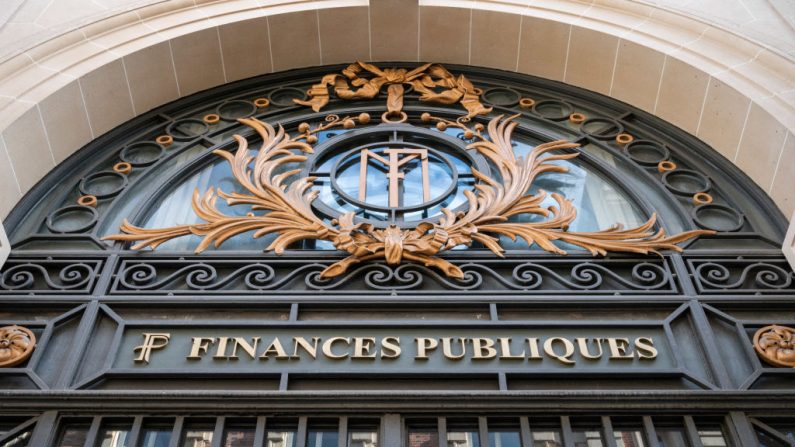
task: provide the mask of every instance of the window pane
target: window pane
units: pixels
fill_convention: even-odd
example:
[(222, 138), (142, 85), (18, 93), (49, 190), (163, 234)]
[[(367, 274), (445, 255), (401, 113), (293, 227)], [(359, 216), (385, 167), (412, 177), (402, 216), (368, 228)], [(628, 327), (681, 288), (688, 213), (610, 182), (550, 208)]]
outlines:
[(293, 447), (295, 444), (295, 431), (269, 431), (267, 435), (266, 447)]
[(655, 427), (659, 445), (659, 447), (689, 447), (684, 433), (684, 429), (680, 428), (666, 427)]
[(349, 433), (349, 438), (348, 447), (378, 447), (378, 435), (377, 431), (353, 431)]
[(438, 432), (434, 430), (433, 431), (419, 430), (409, 431), (409, 440), (408, 447), (439, 447), (439, 441)]
[(86, 440), (88, 428), (87, 426), (67, 426), (63, 428), (58, 445), (60, 447), (83, 447)]
[(224, 447), (254, 447), (255, 428), (228, 428), (224, 438)]
[(721, 430), (699, 430), (698, 434), (704, 447), (724, 447), (728, 445), (724, 436)]
[(183, 437), (182, 447), (211, 447), (213, 435), (213, 430), (209, 429), (199, 429), (189, 428), (185, 430)]
[(477, 431), (448, 431), (447, 436), (447, 447), (480, 447), (478, 433)]
[(310, 430), (307, 437), (307, 443), (306, 447), (338, 447), (338, 443), (339, 433), (335, 430)]
[(488, 435), (489, 437), (489, 447), (521, 447), (520, 435), (518, 431), (490, 431)]
[(106, 428), (101, 432), (100, 441), (101, 439), (100, 447), (129, 447), (127, 441), (129, 434), (129, 430), (125, 428)]
[(600, 431), (598, 430), (579, 430), (573, 432), (574, 438), (574, 445), (577, 447), (602, 447), (603, 443)]
[(154, 428), (147, 428), (143, 430), (141, 447), (169, 447), (172, 433), (172, 429), (164, 427), (158, 427)]
[(562, 437), (559, 431), (546, 430), (548, 431), (531, 430), (531, 434), (533, 441), (533, 447), (558, 447), (562, 446)]
[(789, 444), (776, 438), (775, 438), (764, 431), (757, 429), (756, 432), (757, 438), (761, 447), (788, 447)]
[(22, 433), (0, 445), (0, 447), (26, 447), (31, 436), (32, 431), (26, 431)]
[(618, 430), (614, 432), (614, 437), (616, 441), (617, 447), (644, 447), (643, 435), (641, 430)]

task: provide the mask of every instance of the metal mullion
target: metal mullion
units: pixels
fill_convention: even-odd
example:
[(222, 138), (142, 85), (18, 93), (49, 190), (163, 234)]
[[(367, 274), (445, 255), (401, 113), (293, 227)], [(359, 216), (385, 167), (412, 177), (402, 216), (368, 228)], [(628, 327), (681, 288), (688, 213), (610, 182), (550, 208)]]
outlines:
[(348, 421), (348, 416), (340, 416), (338, 426), (338, 447), (344, 447), (347, 445)]
[(758, 447), (759, 443), (756, 436), (752, 425), (744, 413), (734, 411), (736, 412), (730, 412), (726, 418), (725, 423), (728, 433), (723, 433), (730, 438), (730, 445), (749, 447)]
[(86, 439), (84, 443), (84, 447), (92, 447), (96, 444), (99, 432), (100, 426), (102, 422), (102, 416), (96, 416), (92, 418), (92, 421), (86, 436)]
[(527, 416), (521, 416), (520, 419), (520, 427), (521, 445), (524, 447), (533, 447), (532, 435), (529, 423), (529, 420)]
[(567, 416), (561, 416), (561, 430), (563, 441), (564, 447), (574, 447), (574, 433), (571, 426), (570, 418)]
[(33, 430), (28, 445), (33, 446), (46, 446), (51, 445), (55, 442), (59, 427), (58, 415), (58, 411), (46, 411), (39, 417)]
[(703, 445), (700, 437), (694, 420), (692, 416), (684, 416), (684, 422), (686, 435), (688, 440), (691, 447), (703, 447)]
[(295, 447), (306, 447), (308, 418), (305, 416), (300, 416), (299, 419), (296, 436), (296, 440)]
[[(266, 435), (265, 433), (266, 423), (266, 416), (259, 416), (257, 419), (255, 431), (254, 442), (254, 447), (260, 447), (264, 446), (265, 439)], [(133, 447), (138, 447), (136, 446), (130, 446)]]
[(446, 417), (437, 417), (437, 428), (439, 439), (438, 445), (447, 445), (447, 432)]
[(174, 426), (172, 430), (172, 435), (170, 440), (169, 447), (179, 447), (179, 442), (181, 438), (183, 430), (184, 422), (184, 416), (177, 416), (175, 420)]
[(221, 447), (223, 441), (223, 437), (225, 422), (225, 416), (219, 416), (216, 420), (215, 428), (214, 429), (211, 447)]
[(133, 421), (133, 424), (130, 431), (130, 436), (128, 440), (128, 447), (138, 447), (139, 439), (141, 435), (143, 423), (143, 416), (136, 416)]
[(660, 447), (656, 431), (651, 416), (643, 416), (642, 419), (643, 427), (645, 434), (647, 445), (649, 447)]
[(602, 433), (604, 437), (604, 443), (606, 447), (618, 447), (614, 435), (614, 429), (611, 420), (609, 416), (601, 416), (602, 429)]
[(488, 426), (487, 417), (481, 415), (478, 419), (478, 430), (480, 441), (480, 446), (485, 446), (489, 445), (488, 442)]

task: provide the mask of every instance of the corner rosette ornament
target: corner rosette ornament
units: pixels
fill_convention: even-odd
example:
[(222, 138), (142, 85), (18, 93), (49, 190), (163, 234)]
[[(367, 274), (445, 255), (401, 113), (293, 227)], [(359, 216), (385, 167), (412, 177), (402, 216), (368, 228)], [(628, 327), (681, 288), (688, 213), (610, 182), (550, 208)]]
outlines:
[(759, 329), (755, 334), (753, 339), (754, 349), (762, 360), (769, 364), (774, 366), (795, 368), (795, 328), (777, 325), (770, 325)]
[[(550, 162), (571, 159), (579, 154), (560, 151), (579, 147), (574, 142), (554, 141), (537, 146), (525, 157), (516, 155), (511, 144), (512, 133), (517, 125), (515, 117), (498, 116), (490, 120), (487, 128), (478, 123), (471, 127), (467, 116), (452, 121), (425, 113), (420, 118), (427, 123), (435, 121), (438, 128), (460, 127), (467, 138), (475, 140), (466, 148), (477, 151), (499, 170), (501, 182), (472, 168), (477, 183), (472, 190), (464, 191), (468, 204), (467, 211), (455, 213), (444, 207), (437, 222), (422, 222), (408, 229), (392, 225), (382, 228), (356, 221), (354, 212), (345, 213), (329, 221), (317, 215), (311, 205), (320, 193), (312, 188), (315, 177), (289, 179), (300, 173), (300, 169), (284, 170), (286, 164), (305, 162), (320, 131), (335, 127), (351, 128), (371, 121), (368, 114), (351, 117), (327, 116), (325, 123), (314, 128), (303, 122), (299, 127), (299, 134), (292, 138), (281, 126), (277, 129), (256, 119), (242, 119), (238, 121), (255, 130), (263, 141), (257, 156), (250, 155), (247, 140), (238, 135), (234, 136), (239, 146), (235, 154), (218, 149), (213, 153), (229, 161), (234, 177), (247, 193), (228, 193), (211, 188), (203, 194), (196, 190), (193, 197), (193, 209), (206, 223), (158, 229), (147, 229), (134, 226), (125, 220), (121, 227), (122, 234), (107, 236), (106, 240), (138, 242), (131, 249), (156, 248), (164, 242), (181, 236), (196, 235), (204, 237), (195, 250), (199, 254), (211, 245), (218, 247), (233, 236), (253, 230), (255, 239), (272, 233), (278, 235), (266, 249), (281, 255), (291, 244), (304, 240), (322, 240), (331, 242), (337, 249), (348, 253), (347, 257), (331, 265), (320, 274), (323, 279), (343, 275), (352, 265), (379, 259), (392, 266), (408, 261), (435, 268), (454, 279), (464, 279), (463, 270), (436, 255), (454, 247), (478, 242), (500, 257), (505, 253), (498, 236), (524, 240), (529, 246), (535, 244), (546, 251), (562, 255), (567, 253), (554, 242), (559, 241), (583, 248), (595, 256), (615, 252), (647, 254), (667, 249), (682, 251), (676, 244), (714, 231), (698, 230), (667, 236), (664, 230), (653, 231), (656, 215), (637, 228), (623, 229), (618, 225), (597, 232), (574, 232), (568, 230), (578, 211), (570, 200), (559, 194), (551, 194), (558, 206), (542, 207), (546, 192), (530, 194), (531, 186), (538, 175), (549, 172), (565, 173), (568, 169)], [(244, 216), (226, 216), (215, 207), (219, 197), (231, 205), (249, 206), (251, 212)], [(509, 219), (522, 214), (534, 214), (546, 219), (539, 222), (514, 222)]]
[(32, 354), (36, 346), (36, 338), (32, 331), (24, 327), (15, 325), (0, 328), (0, 368), (16, 366), (26, 361)]

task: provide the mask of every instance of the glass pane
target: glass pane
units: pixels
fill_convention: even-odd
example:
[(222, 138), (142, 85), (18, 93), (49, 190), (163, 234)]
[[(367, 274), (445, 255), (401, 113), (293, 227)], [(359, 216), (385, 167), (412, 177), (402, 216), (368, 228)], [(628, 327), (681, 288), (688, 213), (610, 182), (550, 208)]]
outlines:
[(211, 447), (213, 435), (213, 430), (203, 429), (191, 429), (189, 428), (185, 430), (183, 437), (182, 447)]
[(562, 444), (562, 437), (559, 431), (543, 431), (531, 430), (531, 434), (533, 441), (533, 447), (560, 447)]
[(618, 430), (614, 432), (614, 438), (615, 438), (617, 447), (644, 447), (643, 435), (641, 430)]
[(656, 431), (658, 442), (660, 447), (688, 447), (688, 443), (686, 439), (684, 431), (682, 428), (663, 427), (656, 427)]
[(88, 426), (68, 426), (63, 429), (58, 445), (60, 447), (83, 447), (86, 441)]
[(254, 445), (255, 429), (251, 428), (231, 428), (226, 431), (223, 447), (253, 447)]
[(717, 430), (699, 430), (698, 434), (704, 447), (724, 447), (728, 445), (724, 436), (721, 430), (715, 429)]
[(378, 433), (375, 431), (353, 431), (349, 432), (349, 436), (348, 447), (378, 447)]
[(439, 441), (438, 432), (434, 430), (432, 431), (419, 430), (409, 431), (409, 440), (408, 447), (439, 447)]
[(489, 437), (489, 447), (521, 447), (521, 442), (520, 435), (518, 431), (498, 431), (496, 432), (490, 431), (488, 435)]
[(267, 435), (266, 447), (293, 447), (295, 444), (295, 431), (269, 431)]
[(129, 447), (127, 441), (129, 434), (129, 430), (125, 428), (106, 428), (101, 432), (100, 441), (101, 439), (100, 447)]
[(172, 433), (172, 429), (163, 427), (159, 428), (150, 428), (144, 429), (142, 436), (143, 441), (140, 447), (169, 447)]
[(577, 447), (602, 447), (603, 443), (600, 431), (598, 430), (582, 430), (578, 431), (574, 431), (574, 445)]
[(786, 447), (790, 445), (783, 441), (773, 437), (764, 431), (757, 429), (756, 432), (757, 438), (761, 447)]
[(448, 431), (447, 436), (447, 447), (480, 447), (479, 440), (478, 431)]
[(338, 447), (338, 441), (339, 435), (336, 430), (310, 430), (307, 437), (307, 443), (306, 447)]
[(1, 447), (26, 447), (31, 436), (32, 431), (26, 431), (7, 441), (0, 446)]

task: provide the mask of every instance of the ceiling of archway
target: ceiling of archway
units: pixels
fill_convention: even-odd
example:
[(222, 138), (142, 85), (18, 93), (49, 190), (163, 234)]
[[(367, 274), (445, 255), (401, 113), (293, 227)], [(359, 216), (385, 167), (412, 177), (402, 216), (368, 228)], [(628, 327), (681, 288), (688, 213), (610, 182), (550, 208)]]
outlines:
[[(0, 59), (4, 59), (63, 33), (82, 26), (145, 6), (163, 3), (184, 3), (188, 6), (205, 1), (180, 0), (6, 0), (0, 14)], [(630, 2), (653, 6), (697, 19), (738, 34), (795, 60), (795, 3), (780, 0), (630, 0)], [(588, 4), (592, 1), (571, 1), (575, 3)], [(515, 0), (515, 4), (523, 1)]]

